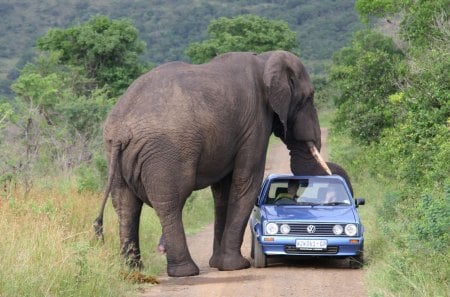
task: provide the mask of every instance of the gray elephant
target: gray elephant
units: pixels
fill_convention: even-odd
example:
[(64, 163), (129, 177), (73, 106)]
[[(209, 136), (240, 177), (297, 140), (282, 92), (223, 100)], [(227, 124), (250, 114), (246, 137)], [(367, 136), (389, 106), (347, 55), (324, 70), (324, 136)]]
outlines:
[(263, 178), (269, 136), (277, 128), (277, 135), (283, 139), (291, 139), (304, 144), (312, 151), (320, 150), (320, 130), (317, 113), (313, 103), (313, 87), (305, 68), (296, 56), (284, 51), (274, 51), (261, 54), (245, 53), (229, 53), (216, 57), (208, 63), (200, 65), (192, 65), (180, 62), (167, 63), (156, 68), (137, 79), (115, 105), (107, 118), (104, 128), (104, 141), (109, 162), (109, 179), (100, 213), (94, 224), (97, 235), (101, 236), (104, 206), (110, 192), (113, 204), (119, 218), (119, 229), (122, 254), (131, 266), (141, 266), (139, 243), (139, 223), (142, 205), (147, 204), (154, 208), (160, 220), (166, 243), (168, 275), (177, 277), (196, 275), (200, 272), (189, 253), (182, 222), (182, 210), (186, 200), (193, 191), (211, 186), (215, 205), (215, 227), (212, 256), (209, 262), (210, 266), (222, 270), (234, 270), (248, 268), (251, 263), (241, 255), (240, 250), (246, 225)]

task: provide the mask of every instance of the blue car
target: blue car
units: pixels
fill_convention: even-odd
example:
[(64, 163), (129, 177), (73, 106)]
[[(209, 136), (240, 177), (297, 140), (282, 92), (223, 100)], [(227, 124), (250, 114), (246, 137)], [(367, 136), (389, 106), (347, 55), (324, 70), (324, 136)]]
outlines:
[(269, 175), (264, 182), (249, 221), (252, 236), (251, 251), (251, 256), (254, 260), (254, 266), (258, 268), (267, 267), (267, 257), (292, 256), (302, 256), (348, 258), (350, 267), (359, 269), (363, 264), (364, 229), (357, 211), (358, 206), (365, 203), (364, 199), (354, 199), (344, 179), (338, 175), (321, 176)]

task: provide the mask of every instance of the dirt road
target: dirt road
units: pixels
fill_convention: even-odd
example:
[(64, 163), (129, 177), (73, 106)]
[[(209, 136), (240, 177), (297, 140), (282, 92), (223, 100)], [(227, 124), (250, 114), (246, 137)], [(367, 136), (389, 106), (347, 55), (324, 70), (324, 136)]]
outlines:
[[(200, 269), (200, 275), (195, 277), (173, 278), (163, 275), (159, 277), (161, 284), (154, 286), (142, 293), (142, 297), (198, 297), (202, 296), (213, 297), (237, 297), (242, 296), (246, 297), (301, 296), (313, 297), (318, 296), (346, 297), (355, 296), (367, 296), (363, 282), (363, 270), (348, 269), (346, 261), (332, 260), (289, 260), (269, 259), (269, 267), (260, 269), (252, 268), (236, 271), (220, 271), (209, 267), (208, 262), (212, 252), (213, 226), (210, 225), (197, 235), (188, 238), (188, 243), (191, 254)], [(271, 146), (266, 164), (266, 175), (273, 173), (289, 173), (289, 155), (283, 144)], [(242, 249), (242, 254), (249, 259), (250, 251), (250, 232), (246, 232)], [(327, 131), (322, 131), (323, 141), (322, 155), (327, 159), (326, 141)]]

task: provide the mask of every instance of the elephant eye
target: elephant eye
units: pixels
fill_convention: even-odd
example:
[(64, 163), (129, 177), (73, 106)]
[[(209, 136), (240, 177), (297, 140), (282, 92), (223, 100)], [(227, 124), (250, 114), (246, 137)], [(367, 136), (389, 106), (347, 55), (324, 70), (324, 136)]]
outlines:
[(313, 102), (314, 100), (314, 91), (312, 91), (309, 96), (308, 95), (307, 101), (309, 101)]
[(294, 79), (291, 77), (289, 77), (289, 82), (293, 87), (295, 83), (294, 84)]
[(291, 93), (292, 94), (294, 93), (294, 89), (295, 83), (294, 79), (291, 77), (289, 77), (289, 85)]
[(314, 97), (312, 93), (310, 95), (306, 97), (302, 104), (302, 107), (307, 104), (315, 104), (313, 103), (313, 99)]

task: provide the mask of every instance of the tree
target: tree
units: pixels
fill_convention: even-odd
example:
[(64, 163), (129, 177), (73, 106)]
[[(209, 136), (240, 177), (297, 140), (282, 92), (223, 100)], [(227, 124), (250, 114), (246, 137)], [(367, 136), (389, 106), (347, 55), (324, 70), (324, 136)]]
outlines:
[(5, 124), (8, 120), (13, 114), (13, 110), (11, 105), (9, 103), (5, 102), (0, 102), (0, 131), (4, 126)]
[(233, 18), (228, 18), (222, 17), (211, 22), (208, 27), (208, 31), (209, 39), (202, 42), (191, 43), (186, 50), (186, 55), (189, 56), (193, 63), (204, 63), (216, 56), (223, 53), (233, 51), (252, 51), (258, 53), (273, 50), (283, 50), (296, 52), (298, 45), (296, 33), (289, 29), (288, 24), (283, 21), (270, 20), (253, 15), (243, 15)]
[[(0, 175), (7, 176), (1, 172), (5, 172), (10, 176), (12, 171), (16, 177), (20, 177), (27, 192), (31, 187), (36, 174), (40, 176), (75, 168), (81, 164), (91, 162), (100, 146), (101, 124), (116, 98), (144, 69), (136, 58), (142, 50), (143, 43), (137, 40), (137, 31), (128, 21), (110, 21), (104, 17), (94, 17), (85, 24), (66, 29), (53, 29), (38, 41), (38, 47), (41, 51), (34, 64), (30, 63), (23, 68), (20, 75), (12, 86), (15, 96), (15, 120), (8, 124), (16, 126), (12, 129), (7, 129), (8, 135), (0, 145), (1, 157), (8, 162), (1, 162)], [(11, 112), (6, 106), (0, 105), (0, 120)], [(8, 147), (15, 147), (15, 151), (7, 150)]]
[(41, 51), (56, 52), (60, 54), (60, 61), (61, 65), (76, 67), (81, 67), (81, 73), (87, 78), (92, 80), (92, 84), (88, 88), (88, 92), (98, 87), (108, 86), (111, 97), (116, 97), (122, 94), (125, 89), (130, 85), (133, 80), (149, 68), (145, 63), (141, 62), (138, 58), (143, 52), (145, 48), (145, 43), (138, 39), (138, 30), (127, 20), (110, 20), (104, 16), (95, 16), (86, 23), (65, 29), (52, 29), (45, 35), (37, 40), (37, 46)]
[(366, 22), (370, 16), (384, 17), (388, 17), (398, 13), (403, 13), (403, 19), (400, 25), (400, 29), (401, 35), (405, 41), (411, 42), (414, 47), (426, 47), (437, 39), (442, 40), (448, 32), (442, 29), (448, 21), (448, 16), (450, 12), (450, 0), (395, 0), (356, 0), (355, 8)]
[(401, 78), (403, 69), (402, 64), (404, 59), (403, 54), (395, 45), (391, 39), (373, 31), (359, 31), (354, 37), (350, 46), (345, 47), (335, 54), (333, 58), (334, 64), (331, 69), (331, 79), (341, 92), (334, 100), (337, 107), (337, 114), (335, 120), (338, 128), (349, 130), (351, 135), (362, 142), (369, 143), (378, 140), (384, 128), (391, 127), (394, 123), (395, 111), (389, 101), (389, 96), (396, 93), (398, 89), (397, 83)]
[[(449, 235), (450, 163), (450, 71), (450, 24), (448, 20), (449, 0), (379, 0), (375, 1), (357, 0), (357, 8), (367, 14), (386, 16), (390, 13), (401, 12), (400, 34), (403, 41), (403, 57), (388, 49), (386, 42), (372, 42), (373, 47), (363, 47), (364, 43), (352, 41), (351, 46), (343, 49), (334, 58), (333, 78), (343, 94), (338, 98), (338, 118), (345, 121), (345, 128), (353, 132), (361, 127), (351, 122), (359, 120), (361, 125), (368, 122), (364, 128), (370, 130), (375, 126), (372, 117), (383, 118), (383, 114), (390, 114), (377, 130), (378, 137), (368, 145), (363, 145), (361, 157), (353, 155), (351, 164), (361, 164), (370, 169), (371, 177), (377, 184), (380, 180), (387, 192), (378, 210), (377, 224), (381, 227), (380, 240), (390, 243), (379, 253), (383, 261), (391, 264), (377, 268), (383, 273), (379, 276), (388, 285), (374, 294), (413, 296), (418, 295), (425, 296), (448, 295), (448, 271), (439, 268), (449, 266)], [(377, 34), (372, 31), (366, 36), (373, 36), (369, 39), (382, 41), (384, 37), (372, 38)], [(406, 62), (395, 63), (396, 56)], [(362, 98), (373, 98), (361, 104)], [(418, 267), (422, 268), (419, 276), (416, 272)]]
[[(6, 161), (0, 171), (11, 172), (22, 181), (26, 192), (30, 191), (36, 173), (40, 176), (72, 168), (91, 159), (95, 145), (101, 129), (100, 125), (111, 106), (113, 102), (107, 99), (105, 88), (93, 90), (85, 95), (78, 94), (75, 86), (79, 85), (79, 76), (69, 67), (61, 67), (58, 55), (40, 56), (36, 64), (28, 64), (22, 71), (20, 76), (12, 86), (15, 96), (15, 105), (16, 115), (14, 121), (10, 124), (15, 126), (14, 129), (10, 129), (1, 150)], [(5, 147), (15, 147), (14, 152), (7, 151)]]

